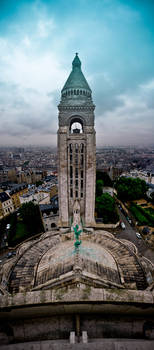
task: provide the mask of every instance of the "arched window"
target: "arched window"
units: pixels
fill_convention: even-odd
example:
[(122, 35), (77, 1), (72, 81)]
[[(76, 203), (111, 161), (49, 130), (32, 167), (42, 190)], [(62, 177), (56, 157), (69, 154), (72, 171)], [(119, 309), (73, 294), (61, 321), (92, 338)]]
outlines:
[(74, 121), (71, 125), (71, 133), (75, 133), (73, 134), (77, 133), (75, 134), (83, 133), (83, 127), (81, 123), (82, 122), (76, 121)]

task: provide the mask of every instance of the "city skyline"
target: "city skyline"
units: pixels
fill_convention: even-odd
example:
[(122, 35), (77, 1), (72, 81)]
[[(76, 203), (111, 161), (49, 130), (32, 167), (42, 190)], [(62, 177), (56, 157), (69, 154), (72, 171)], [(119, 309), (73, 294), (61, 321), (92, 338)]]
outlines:
[(96, 105), (95, 116), (97, 146), (109, 145), (113, 146), (122, 145), (148, 145), (153, 144), (154, 126), (154, 102), (153, 98), (154, 88), (154, 68), (153, 64), (154, 44), (154, 1), (129, 1), (105, 0), (101, 1), (81, 0), (76, 3), (67, 3), (62, 0), (52, 1), (15, 0), (17, 1), (6, 0), (0, 2), (0, 64), (1, 68), (0, 89), (0, 145), (47, 145), (56, 146), (58, 123), (58, 113), (57, 106), (60, 101), (60, 92), (71, 70), (71, 63), (77, 50), (82, 63), (82, 70), (92, 90), (94, 104)]

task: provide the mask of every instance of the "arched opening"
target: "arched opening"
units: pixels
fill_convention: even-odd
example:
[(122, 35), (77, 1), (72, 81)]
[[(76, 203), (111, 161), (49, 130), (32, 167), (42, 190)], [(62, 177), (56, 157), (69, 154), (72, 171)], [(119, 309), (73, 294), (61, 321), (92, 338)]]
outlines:
[(51, 223), (51, 228), (55, 228), (56, 226), (56, 224), (55, 223)]
[(70, 133), (72, 134), (76, 134), (83, 133), (83, 124), (81, 119), (77, 117), (75, 119), (74, 117), (71, 121), (70, 126)]

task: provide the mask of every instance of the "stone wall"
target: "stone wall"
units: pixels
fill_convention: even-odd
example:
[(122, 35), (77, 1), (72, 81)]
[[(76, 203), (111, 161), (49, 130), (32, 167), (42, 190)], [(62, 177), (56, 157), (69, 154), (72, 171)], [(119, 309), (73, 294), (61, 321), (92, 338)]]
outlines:
[[(57, 315), (53, 315), (49, 317), (45, 317), (31, 318), (23, 318), (21, 313), (21, 318), (15, 320), (3, 321), (3, 329), (4, 330), (0, 329), (0, 338), (3, 332), (3, 337), (1, 340), (1, 344), (7, 342), (17, 343), (22, 342), (27, 342), (45, 340), (60, 340), (65, 339), (69, 341), (70, 332), (74, 331), (77, 335), (76, 324), (75, 320), (77, 310), (75, 310), (74, 314)], [(145, 321), (141, 318), (137, 318), (132, 320), (132, 316), (126, 317), (123, 314), (122, 318), (112, 314), (104, 315), (98, 313), (93, 315), (89, 314), (80, 314), (80, 318), (79, 333), (81, 337), (83, 330), (87, 332), (89, 343), (93, 340), (98, 341), (101, 339), (116, 339), (114, 338), (123, 339), (145, 339), (144, 326)], [(9, 326), (9, 333), (7, 330)], [(152, 333), (150, 329), (151, 335)]]
[(154, 301), (152, 292), (130, 291), (110, 289), (97, 289), (87, 286), (81, 285), (74, 288), (70, 286), (63, 288), (52, 290), (36, 291), (24, 293), (20, 293), (10, 296), (8, 295), (0, 296), (0, 320), (0, 335), (5, 343), (8, 338), (8, 342), (20, 342), (59, 339), (69, 339), (70, 332), (76, 330), (76, 324), (75, 319), (78, 314), (79, 322), (80, 336), (82, 331), (86, 331), (90, 342), (94, 339), (109, 338), (125, 338), (134, 339), (132, 338), (142, 339), (146, 336), (154, 337), (153, 330), (154, 330), (153, 313), (154, 312), (153, 305)]

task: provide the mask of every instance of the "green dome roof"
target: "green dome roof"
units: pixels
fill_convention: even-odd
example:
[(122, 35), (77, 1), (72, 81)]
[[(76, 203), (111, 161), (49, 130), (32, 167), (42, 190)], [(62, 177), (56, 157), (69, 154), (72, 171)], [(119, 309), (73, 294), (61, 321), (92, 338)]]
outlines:
[(90, 93), (91, 91), (91, 90), (81, 70), (81, 62), (79, 58), (77, 52), (76, 55), (72, 63), (72, 70), (62, 90), (62, 92), (67, 89), (84, 89), (89, 91)]

